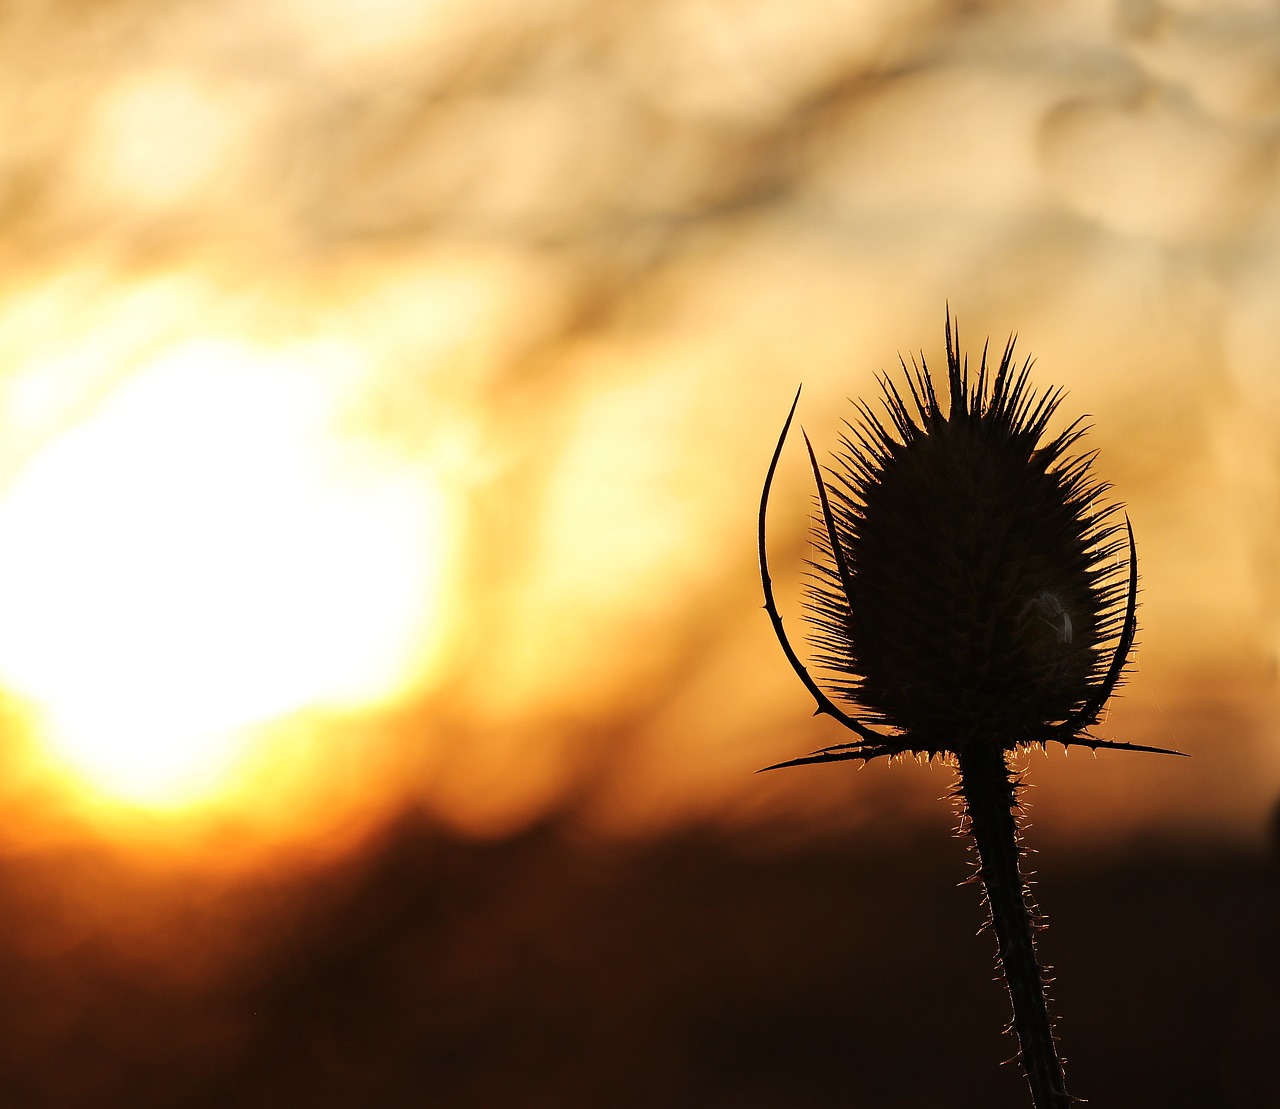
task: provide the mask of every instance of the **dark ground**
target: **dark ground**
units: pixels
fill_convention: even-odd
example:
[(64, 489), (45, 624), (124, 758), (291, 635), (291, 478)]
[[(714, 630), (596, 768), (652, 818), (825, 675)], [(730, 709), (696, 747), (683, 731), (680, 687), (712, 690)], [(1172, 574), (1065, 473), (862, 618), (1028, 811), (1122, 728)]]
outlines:
[[(956, 885), (969, 870), (963, 843), (930, 833), (908, 840), (764, 848), (705, 832), (623, 847), (581, 842), (553, 825), (498, 844), (464, 844), (408, 818), (362, 856), (310, 875), (212, 888), (128, 869), (92, 853), (8, 860), (0, 867), (0, 1105), (25, 1107), (66, 1106), (602, 1107), (780, 1109), (1029, 1109), (1025, 1088), (1013, 1065), (1004, 992), (993, 981), (994, 939), (974, 934), (982, 919), (977, 887)], [(1067, 859), (1051, 844), (1038, 861), (1038, 891), (1053, 919), (1041, 952), (1060, 972), (1056, 1006), (1071, 1086), (1096, 1109), (1269, 1109), (1280, 1106), (1277, 1070), (1277, 868), (1274, 856), (1151, 849), (1105, 860)], [(114, 923), (93, 922), (65, 893), (71, 872), (117, 898)], [(149, 935), (136, 920), (165, 920), (164, 930)]]

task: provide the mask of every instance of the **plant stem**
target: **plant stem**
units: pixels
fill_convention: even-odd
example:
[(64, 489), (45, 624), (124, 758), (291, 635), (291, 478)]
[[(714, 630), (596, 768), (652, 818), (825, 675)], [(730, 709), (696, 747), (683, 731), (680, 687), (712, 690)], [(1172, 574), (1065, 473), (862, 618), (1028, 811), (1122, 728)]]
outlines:
[(1051, 1031), (1044, 977), (1035, 953), (1033, 907), (1019, 868), (1020, 850), (1015, 812), (1017, 786), (1001, 749), (994, 745), (974, 742), (959, 753), (960, 788), (968, 830), (979, 852), (980, 872), (998, 944), (999, 957), (1013, 1008), (1013, 1024), (1035, 1109), (1067, 1109), (1075, 1100), (1066, 1092), (1062, 1066)]

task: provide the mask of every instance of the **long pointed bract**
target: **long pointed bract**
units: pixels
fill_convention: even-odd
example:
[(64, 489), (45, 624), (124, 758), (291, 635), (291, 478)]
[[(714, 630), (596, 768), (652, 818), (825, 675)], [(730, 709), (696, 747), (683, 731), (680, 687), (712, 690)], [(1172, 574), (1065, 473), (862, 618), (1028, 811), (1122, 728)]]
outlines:
[(815, 699), (817, 705), (816, 714), (827, 714), (874, 745), (881, 743), (884, 737), (843, 712), (814, 681), (794, 650), (784, 630), (782, 618), (777, 607), (768, 566), (766, 531), (766, 520), (769, 497), (780, 456), (799, 401), (800, 393), (798, 389), (772, 455), (763, 486), (758, 517), (758, 557), (766, 611), (776, 636), (791, 667)]

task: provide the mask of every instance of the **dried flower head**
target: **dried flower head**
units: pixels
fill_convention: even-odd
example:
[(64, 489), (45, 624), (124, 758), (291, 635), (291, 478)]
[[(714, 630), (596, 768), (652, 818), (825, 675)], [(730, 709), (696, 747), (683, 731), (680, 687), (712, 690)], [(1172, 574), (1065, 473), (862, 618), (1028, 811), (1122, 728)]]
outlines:
[(882, 377), (884, 417), (862, 401), (824, 478), (806, 437), (822, 510), (806, 607), (814, 623), (816, 658), (836, 694), (859, 709), (857, 718), (844, 713), (810, 675), (791, 648), (774, 602), (764, 543), (765, 515), (772, 478), (795, 408), (793, 404), (766, 479), (760, 514), (760, 554), (767, 609), (788, 658), (818, 702), (818, 711), (835, 717), (862, 738), (783, 765), (897, 754), (957, 754), (976, 742), (1005, 750), (1053, 741), (1067, 745), (1152, 750), (1088, 735), (1126, 667), (1136, 632), (1137, 561), (1132, 530), (1119, 505), (1104, 502), (1109, 486), (1091, 476), (1094, 453), (1071, 453), (1087, 429), (1082, 418), (1048, 439), (1045, 432), (1064, 394), (1059, 388), (1039, 395), (1029, 385), (1030, 359), (1016, 366), (1012, 338), (995, 368), (989, 370), (985, 348), (975, 377), (961, 357), (948, 313), (946, 332), (948, 404), (941, 404), (924, 358), (903, 367), (905, 389)]
[(771, 483), (795, 411), (794, 403), (773, 454), (761, 499), (758, 541), (765, 606), (786, 657), (824, 712), (855, 732), (859, 738), (777, 766), (859, 759), (906, 753), (955, 759), (963, 827), (975, 844), (1034, 1109), (1065, 1109), (1072, 1104), (1051, 1027), (1044, 978), (1034, 950), (1035, 914), (1019, 866), (1017, 779), (1006, 757), (1016, 747), (1050, 743), (1160, 752), (1164, 749), (1103, 740), (1088, 734), (1125, 671), (1136, 633), (1137, 563), (1132, 527), (1118, 505), (1103, 502), (1109, 486), (1091, 476), (1092, 453), (1071, 453), (1087, 429), (1081, 419), (1047, 439), (1062, 390), (1038, 394), (1029, 386), (1030, 359), (1016, 367), (1012, 338), (995, 368), (989, 372), (985, 347), (975, 378), (960, 355), (948, 312), (946, 331), (948, 405), (941, 404), (925, 360), (903, 367), (905, 390), (882, 377), (884, 419), (863, 402), (825, 478), (806, 436), (821, 511), (806, 607), (814, 623), (817, 660), (838, 695), (859, 709), (857, 718), (841, 709), (801, 662), (784, 632), (768, 572), (765, 523)]

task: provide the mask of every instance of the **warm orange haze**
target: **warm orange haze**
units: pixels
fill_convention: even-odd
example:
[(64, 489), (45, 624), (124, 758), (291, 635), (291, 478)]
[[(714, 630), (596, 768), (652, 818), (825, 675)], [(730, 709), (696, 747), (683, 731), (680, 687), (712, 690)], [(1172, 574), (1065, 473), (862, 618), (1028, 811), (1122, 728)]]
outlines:
[[(294, 886), (325, 867), (360, 869), (405, 822), (481, 852), (551, 823), (605, 853), (690, 834), (791, 846), (946, 827), (950, 770), (911, 764), (753, 771), (840, 740), (784, 665), (762, 609), (752, 533), (764, 467), (797, 384), (805, 383), (798, 416), (821, 454), (836, 447), (849, 396), (871, 398), (900, 351), (940, 361), (946, 302), (972, 355), (1016, 330), (1038, 386), (1065, 385), (1064, 419), (1091, 413), (1088, 446), (1133, 520), (1142, 570), (1138, 666), (1099, 734), (1188, 752), (1192, 760), (1054, 751), (1029, 756), (1035, 844), (1092, 860), (1143, 845), (1262, 853), (1280, 794), (1280, 179), (1279, 19), (1262, 7), (1066, 2), (1044, 6), (685, 0), (622, 7), (583, 0), (300, 0), (167, 5), (116, 3), (20, 5), (0, 15), (0, 692), (0, 855), (20, 874), (11, 946), (24, 974), (93, 940), (190, 984), (245, 956), (239, 932), (291, 936)], [(787, 626), (798, 629), (813, 488), (801, 449), (784, 454), (771, 511), (771, 558)], [(209, 926), (198, 956), (166, 956), (191, 913)], [(62, 1051), (53, 1016), (36, 1050)]]
[[(1137, 828), (1257, 837), (1280, 778), (1275, 738), (1277, 392), (1280, 340), (1270, 297), (1277, 260), (1265, 164), (1246, 156), (1269, 95), (1204, 67), (1186, 73), (1205, 101), (1194, 111), (1163, 95), (1165, 57), (1194, 49), (1194, 24), (1171, 21), (1125, 38), (1098, 11), (970, 22), (946, 59), (823, 108), (805, 107), (842, 72), (882, 74), (948, 37), (945, 12), (837, 5), (821, 19), (757, 4), (751, 19), (692, 2), (625, 19), (571, 4), (524, 9), (516, 22), (545, 37), (546, 64), (529, 68), (504, 7), (381, 5), (376, 20), (339, 3), (149, 16), (150, 46), (112, 38), (122, 8), (93, 9), (98, 33), (63, 25), (55, 10), (10, 17), (8, 102), (40, 105), (12, 159), (47, 184), (11, 209), (0, 335), (6, 366), (0, 405), (0, 671), (44, 807), (118, 801), (185, 817), (221, 808), (295, 838), (359, 811), (421, 804), (470, 833), (511, 830), (588, 788), (609, 831), (640, 831), (690, 820), (842, 819), (881, 786), (750, 777), (755, 766), (825, 741), (771, 653), (751, 574), (750, 512), (766, 451), (795, 382), (808, 384), (802, 416), (820, 444), (833, 445), (845, 394), (867, 394), (901, 348), (937, 356), (942, 299), (950, 297), (970, 343), (1018, 329), (1046, 384), (1061, 382), (1096, 419), (1100, 466), (1131, 506), (1144, 566), (1141, 671), (1108, 728), (1195, 754), (1198, 773), (1119, 760), (1054, 766), (1038, 819), (1089, 837)], [(1039, 36), (1114, 52), (1114, 70), (1021, 72), (1011, 62)], [(1150, 165), (1173, 135), (1204, 150), (1170, 179)], [(807, 519), (798, 467), (781, 527), (799, 539)], [(930, 800), (940, 785), (904, 772), (886, 787)], [(570, 41), (601, 51), (595, 62), (554, 60)], [(1008, 41), (1009, 63), (982, 61), (978, 42)], [(361, 111), (333, 116), (360, 89)]]

